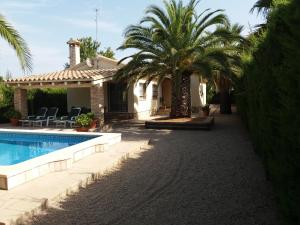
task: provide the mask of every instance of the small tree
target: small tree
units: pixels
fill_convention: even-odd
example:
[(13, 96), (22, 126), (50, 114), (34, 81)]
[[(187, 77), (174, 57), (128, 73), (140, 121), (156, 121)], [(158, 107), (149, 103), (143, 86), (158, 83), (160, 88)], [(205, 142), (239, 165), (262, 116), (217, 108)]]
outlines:
[(92, 39), (92, 37), (87, 37), (78, 39), (80, 42), (80, 56), (81, 62), (82, 62), (89, 58), (94, 58), (96, 57), (101, 44), (98, 42)]
[(115, 59), (114, 55), (115, 57), (115, 55), (114, 51), (109, 47), (104, 50), (100, 50), (100, 52), (99, 53), (104, 56), (108, 58)]

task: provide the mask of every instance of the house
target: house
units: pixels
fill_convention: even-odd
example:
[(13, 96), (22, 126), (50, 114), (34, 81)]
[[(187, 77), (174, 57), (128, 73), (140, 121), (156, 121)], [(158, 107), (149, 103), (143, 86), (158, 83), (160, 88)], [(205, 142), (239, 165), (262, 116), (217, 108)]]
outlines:
[[(128, 87), (126, 83), (113, 81), (113, 77), (117, 70), (121, 67), (116, 60), (113, 60), (100, 55), (93, 59), (89, 59), (83, 62), (80, 59), (80, 43), (76, 40), (70, 39), (67, 43), (69, 47), (70, 68), (65, 70), (37, 75), (32, 75), (25, 77), (5, 81), (8, 85), (16, 87), (14, 95), (14, 103), (15, 109), (21, 112), (23, 117), (27, 116), (27, 90), (35, 88), (45, 88), (58, 87), (67, 88), (68, 110), (73, 106), (90, 108), (95, 115), (103, 120), (116, 117), (130, 119), (128, 118), (147, 119), (152, 115), (156, 114), (159, 109), (168, 109), (171, 105), (171, 81), (167, 78), (160, 84), (153, 80), (147, 87), (145, 80), (141, 80)], [(199, 111), (200, 107), (206, 103), (206, 85), (200, 82), (198, 76), (192, 76), (191, 81), (191, 87), (192, 107), (194, 111)]]

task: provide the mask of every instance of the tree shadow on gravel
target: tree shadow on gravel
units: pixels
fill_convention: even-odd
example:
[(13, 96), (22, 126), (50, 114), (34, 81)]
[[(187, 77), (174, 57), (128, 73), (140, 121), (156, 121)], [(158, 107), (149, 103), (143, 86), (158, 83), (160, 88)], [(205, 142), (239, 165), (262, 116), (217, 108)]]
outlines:
[[(256, 224), (265, 225), (274, 225), (278, 224), (272, 191), (264, 176), (263, 167), (253, 152), (249, 138), (245, 137), (244, 130), (239, 124), (227, 118), (223, 119), (217, 118), (217, 125), (214, 131), (166, 131), (146, 130), (138, 126), (134, 127), (130, 126), (115, 129), (114, 132), (122, 132), (125, 141), (133, 141), (151, 139), (151, 146), (143, 151), (137, 158), (129, 158), (123, 161), (116, 170), (103, 176), (85, 188), (81, 188), (79, 192), (70, 195), (63, 201), (59, 203), (57, 208), (50, 208), (40, 215), (34, 216), (28, 224), (36, 225), (59, 224), (67, 225), (80, 224), (110, 225), (114, 224), (127, 225), (220, 225), (235, 224), (252, 225)], [(230, 126), (226, 127), (227, 122)]]

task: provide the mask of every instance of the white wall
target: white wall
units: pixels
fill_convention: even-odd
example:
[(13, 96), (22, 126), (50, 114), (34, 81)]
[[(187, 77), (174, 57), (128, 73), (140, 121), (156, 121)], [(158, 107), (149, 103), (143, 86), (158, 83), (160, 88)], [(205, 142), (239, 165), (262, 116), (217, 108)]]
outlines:
[(139, 93), (140, 93), (139, 89), (139, 85), (140, 83), (144, 83), (147, 81), (143, 80), (137, 81), (133, 88), (133, 96), (129, 97), (129, 103), (133, 98), (134, 102), (133, 108), (137, 118), (140, 119), (146, 119), (154, 113), (158, 109), (159, 105), (159, 95), (157, 99), (152, 99), (153, 93), (153, 84), (156, 84), (156, 82), (152, 82), (147, 86), (146, 93), (146, 99), (144, 99), (140, 98)]
[(67, 97), (68, 107), (68, 111), (70, 111), (72, 106), (82, 107), (91, 108), (90, 101), (90, 88), (71, 88), (67, 90)]
[(192, 109), (194, 112), (198, 112), (202, 106), (206, 104), (206, 84), (204, 83), (200, 83), (200, 81), (199, 76), (195, 75), (192, 75), (191, 78), (191, 101)]
[(206, 83), (200, 83), (200, 90), (201, 88), (200, 92), (202, 93), (201, 100), (202, 105), (200, 106), (203, 106), (207, 104), (207, 87)]

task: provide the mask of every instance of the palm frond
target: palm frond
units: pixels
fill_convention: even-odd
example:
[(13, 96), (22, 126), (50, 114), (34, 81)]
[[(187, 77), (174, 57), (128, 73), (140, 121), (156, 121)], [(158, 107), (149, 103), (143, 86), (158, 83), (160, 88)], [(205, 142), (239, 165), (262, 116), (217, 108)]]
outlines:
[(32, 60), (30, 51), (25, 41), (15, 29), (6, 21), (5, 17), (0, 14), (0, 35), (4, 40), (8, 42), (8, 43), (15, 51), (20, 63), (21, 67), (23, 71), (32, 71)]

